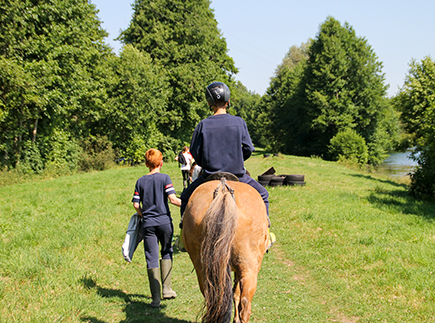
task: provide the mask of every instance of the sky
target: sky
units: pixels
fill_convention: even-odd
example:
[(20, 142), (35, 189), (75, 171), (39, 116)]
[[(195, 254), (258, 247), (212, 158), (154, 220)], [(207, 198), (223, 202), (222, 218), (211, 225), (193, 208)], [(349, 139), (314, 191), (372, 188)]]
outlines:
[[(342, 25), (346, 22), (352, 26), (357, 36), (365, 38), (383, 66), (386, 83), (390, 85), (387, 93), (390, 97), (395, 95), (403, 84), (409, 69), (410, 62), (414, 59), (418, 62), (428, 55), (435, 60), (435, 0), (309, 0), (300, 1), (284, 0), (212, 0), (210, 6), (213, 10), (220, 30), (227, 43), (228, 55), (233, 58), (239, 73), (235, 76), (248, 90), (263, 95), (268, 87), (277, 67), (293, 45), (299, 46), (310, 38), (315, 38), (322, 23), (330, 16), (338, 20)], [(106, 40), (118, 54), (122, 45), (114, 40), (122, 30), (128, 28), (132, 14), (132, 4), (135, 0), (89, 0), (97, 7), (102, 26), (109, 34)]]

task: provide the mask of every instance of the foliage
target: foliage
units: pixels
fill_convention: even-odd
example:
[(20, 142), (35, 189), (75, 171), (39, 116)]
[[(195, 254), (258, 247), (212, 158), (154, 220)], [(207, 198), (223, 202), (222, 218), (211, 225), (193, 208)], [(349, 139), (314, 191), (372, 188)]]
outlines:
[[(53, 174), (64, 171), (70, 172), (77, 168), (77, 156), (81, 153), (78, 143), (105, 136), (120, 156), (139, 162), (143, 161), (145, 151), (152, 147), (159, 148), (167, 161), (173, 159), (175, 151), (189, 142), (193, 128), (199, 120), (209, 115), (209, 108), (204, 99), (205, 85), (216, 80), (222, 80), (235, 90), (235, 103), (239, 84), (234, 83), (231, 76), (237, 72), (232, 59), (227, 54), (226, 41), (219, 32), (209, 0), (193, 1), (176, 0), (135, 1), (133, 18), (129, 27), (119, 37), (125, 44), (118, 58), (102, 40), (107, 34), (101, 27), (95, 6), (87, 0), (74, 0), (56, 1), (52, 0), (30, 1), (11, 0), (0, 2), (0, 130), (0, 165), (12, 169), (18, 166), (23, 173), (41, 172), (41, 167)], [(249, 95), (241, 95), (240, 106), (246, 106)], [(82, 163), (83, 168), (94, 168)]]
[(261, 120), (257, 117), (261, 114), (261, 110), (260, 104), (261, 96), (258, 94), (250, 92), (243, 84), (237, 81), (234, 85), (231, 92), (231, 102), (229, 112), (230, 113), (238, 116), (245, 120), (253, 142), (262, 145), (260, 133), (260, 129), (262, 126)]
[(44, 168), (44, 165), (39, 149), (36, 144), (28, 140), (23, 144), (23, 148), (21, 152), (20, 162), (17, 166), (17, 170), (24, 173), (29, 174), (41, 174)]
[(67, 174), (75, 172), (78, 168), (81, 150), (77, 141), (72, 137), (70, 133), (60, 129), (54, 129), (52, 134), (45, 139), (46, 158), (45, 165), (46, 170), (50, 173), (59, 175), (60, 174)]
[(153, 62), (148, 53), (142, 52), (130, 45), (125, 45), (122, 50), (119, 57), (113, 58), (107, 65), (108, 70), (107, 74), (111, 76), (107, 81), (106, 85), (108, 96), (106, 107), (99, 120), (92, 125), (91, 133), (95, 135), (106, 135), (121, 156), (132, 158), (137, 162), (144, 161), (144, 152), (150, 148), (158, 148), (164, 151), (169, 148), (164, 146), (167, 140), (157, 126), (161, 121), (171, 117), (166, 109), (169, 93), (167, 79), (159, 65)]
[(411, 178), (410, 193), (415, 197), (422, 199), (435, 200), (435, 144), (434, 142), (433, 144), (422, 147), (417, 147), (414, 153), (414, 158), (418, 163), (418, 165), (413, 173), (411, 173)]
[(105, 170), (109, 168), (113, 165), (115, 156), (114, 152), (112, 148), (112, 144), (106, 137), (94, 136), (90, 136), (85, 140), (81, 143), (82, 151), (79, 162), (80, 170), (84, 171), (99, 170)]
[(300, 132), (296, 132), (295, 129), (305, 127), (309, 128), (309, 125), (302, 124), (304, 112), (301, 108), (303, 105), (303, 93), (302, 80), (308, 58), (308, 51), (311, 41), (303, 42), (300, 47), (292, 46), (286, 55), (281, 65), (277, 68), (275, 77), (272, 78), (270, 85), (265, 96), (263, 96), (261, 106), (263, 107), (262, 112), (259, 117), (263, 125), (263, 142), (267, 142), (270, 149), (283, 152), (290, 151), (294, 154), (303, 154), (304, 148), (298, 145)]
[[(56, 1), (52, 0), (32, 1), (11, 0), (0, 2), (0, 65), (2, 69), (0, 80), (0, 130), (2, 134), (0, 146), (2, 151), (1, 163), (10, 167), (15, 167), (22, 157), (21, 151), (28, 141), (41, 148), (57, 129), (62, 129), (70, 136), (81, 137), (82, 133), (87, 131), (86, 124), (97, 117), (105, 91), (100, 82), (105, 77), (97, 73), (100, 62), (110, 54), (109, 47), (104, 44), (103, 39), (107, 34), (100, 26), (95, 7), (86, 0), (74, 0)], [(40, 149), (42, 158), (59, 167), (57, 152)]]
[(354, 129), (348, 128), (339, 132), (331, 139), (329, 147), (329, 152), (331, 160), (346, 160), (356, 164), (365, 165), (368, 160), (368, 149), (365, 141), (363, 137), (357, 133)]
[(336, 134), (349, 128), (353, 129), (366, 140), (369, 153), (368, 162), (373, 165), (380, 164), (393, 144), (396, 130), (397, 116), (386, 98), (386, 88), (381, 64), (366, 39), (357, 36), (352, 27), (346, 23), (342, 26), (331, 16), (322, 24), (315, 39), (299, 47), (293, 47), (277, 70), (263, 102), (266, 111), (273, 115), (268, 128), (276, 147), (283, 152), (299, 155), (309, 156), (314, 155), (328, 157), (328, 146), (331, 140)]
[(402, 112), (401, 117), (403, 123), (406, 129), (414, 138), (416, 147), (415, 151), (414, 158), (418, 163), (419, 167), (412, 176), (411, 193), (418, 197), (435, 199), (435, 174), (434, 170), (435, 158), (435, 62), (430, 57), (426, 57), (419, 63), (414, 60), (410, 63), (410, 68), (404, 84), (394, 101), (397, 108)]
[(226, 42), (220, 33), (208, 0), (156, 0), (135, 0), (133, 7), (134, 11), (132, 19), (128, 28), (122, 32), (120, 38), (123, 43), (132, 45), (142, 52), (148, 53), (154, 63), (162, 66), (169, 84), (170, 94), (167, 104), (166, 113), (157, 125), (160, 132), (166, 136), (178, 139), (182, 142), (190, 141), (192, 130), (200, 120), (209, 115), (209, 109), (204, 98), (205, 87), (213, 81), (223, 81), (230, 84), (232, 74), (237, 72), (233, 61), (227, 54)]

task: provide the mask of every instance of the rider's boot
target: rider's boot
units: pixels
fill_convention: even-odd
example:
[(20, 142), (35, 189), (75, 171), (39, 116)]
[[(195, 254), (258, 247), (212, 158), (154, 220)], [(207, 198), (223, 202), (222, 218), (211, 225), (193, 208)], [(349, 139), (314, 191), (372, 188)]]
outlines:
[(182, 229), (180, 229), (180, 233), (178, 238), (176, 240), (174, 244), (175, 247), (181, 252), (186, 252), (186, 250), (183, 243), (182, 238)]
[(275, 234), (271, 232), (270, 233), (270, 229), (268, 229), (268, 243), (267, 250), (269, 250), (273, 245), (276, 241), (277, 240)]
[(270, 228), (271, 224), (269, 216), (267, 216), (268, 222), (268, 242), (267, 251), (271, 248), (276, 241), (277, 240), (275, 234), (271, 232), (270, 233)]

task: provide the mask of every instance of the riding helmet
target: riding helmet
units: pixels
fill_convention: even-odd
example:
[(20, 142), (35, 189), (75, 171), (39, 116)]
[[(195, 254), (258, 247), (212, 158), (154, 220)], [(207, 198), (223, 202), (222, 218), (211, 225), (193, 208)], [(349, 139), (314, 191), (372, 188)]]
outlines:
[(209, 106), (213, 106), (218, 102), (225, 102), (223, 103), (229, 102), (230, 96), (230, 92), (229, 88), (225, 83), (219, 82), (214, 82), (207, 86), (206, 92), (206, 96), (207, 102), (211, 105)]

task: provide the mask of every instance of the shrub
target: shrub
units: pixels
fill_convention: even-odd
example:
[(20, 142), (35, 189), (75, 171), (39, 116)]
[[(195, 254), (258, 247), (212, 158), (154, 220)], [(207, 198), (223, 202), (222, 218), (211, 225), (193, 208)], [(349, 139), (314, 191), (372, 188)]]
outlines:
[(21, 162), (17, 163), (16, 170), (24, 174), (41, 174), (44, 168), (44, 164), (41, 156), (40, 151), (36, 144), (30, 141), (26, 141), (23, 146), (21, 153), (20, 161)]
[(416, 172), (411, 173), (411, 177), (410, 194), (415, 197), (420, 199), (433, 200), (435, 199), (435, 163), (433, 162), (435, 159), (435, 145), (429, 145), (425, 147), (419, 147), (415, 150), (413, 155), (413, 159), (418, 162), (418, 166), (415, 171)]
[(82, 150), (79, 162), (80, 170), (84, 171), (99, 170), (104, 170), (109, 168), (114, 165), (114, 160), (115, 156), (113, 148), (111, 143), (106, 136), (100, 136), (91, 136), (84, 140), (81, 144)]
[(50, 137), (47, 138), (45, 143), (48, 153), (46, 157), (45, 172), (54, 175), (59, 175), (72, 173), (77, 170), (80, 156), (81, 148), (77, 142), (70, 133), (60, 129), (55, 129)]
[(128, 156), (128, 158), (132, 158), (135, 164), (144, 162), (145, 160), (145, 154), (147, 150), (147, 144), (145, 136), (144, 136), (140, 134), (134, 134), (131, 139), (126, 149), (126, 156)]
[(353, 163), (362, 165), (367, 164), (368, 160), (368, 148), (366, 143), (363, 137), (354, 130), (349, 128), (339, 132), (330, 140), (330, 144), (328, 147), (331, 159), (334, 160), (344, 160), (349, 161)]
[(19, 183), (25, 182), (32, 178), (36, 177), (36, 175), (32, 174), (25, 174), (18, 170), (14, 168), (10, 169), (6, 167), (2, 168), (4, 169), (0, 169), (0, 187), (9, 185), (13, 185)]

